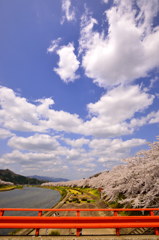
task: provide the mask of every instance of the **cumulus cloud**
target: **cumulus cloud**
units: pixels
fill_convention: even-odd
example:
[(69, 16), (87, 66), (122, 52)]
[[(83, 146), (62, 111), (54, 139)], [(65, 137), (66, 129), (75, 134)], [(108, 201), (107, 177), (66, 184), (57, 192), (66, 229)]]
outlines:
[[(45, 174), (47, 172), (55, 173), (56, 171), (58, 173), (62, 171), (66, 171), (68, 168), (68, 166), (64, 165), (65, 166), (61, 166), (54, 168), (56, 167), (52, 168), (47, 169), (49, 168), (44, 169)], [(59, 176), (59, 175), (58, 174), (58, 176)]]
[(75, 18), (75, 12), (74, 8), (71, 7), (71, 0), (62, 0), (62, 9), (64, 13), (63, 19), (62, 20), (62, 24), (65, 20), (66, 19), (68, 21), (73, 21)]
[(94, 166), (92, 169), (91, 167), (87, 168), (88, 167), (84, 167), (82, 168), (78, 168), (77, 171), (82, 172), (87, 172), (85, 173), (89, 172), (88, 173), (93, 171), (94, 170)]
[(158, 50), (159, 48), (159, 28), (156, 27), (152, 28), (152, 22), (154, 15), (157, 11), (159, 4), (157, 0), (149, 1), (140, 0), (135, 2), (138, 4), (138, 12), (133, 6), (133, 1), (116, 1), (116, 5), (106, 11), (106, 18), (109, 26), (107, 35), (93, 30), (94, 25), (98, 22), (90, 16), (85, 15), (82, 19), (81, 29), (80, 50), (83, 54), (82, 65), (88, 78), (92, 78), (95, 83), (102, 87), (114, 86), (123, 83), (129, 83), (138, 78), (147, 76), (150, 70), (159, 66)]
[(159, 11), (159, 4), (158, 0), (147, 1), (145, 0), (137, 0), (136, 3), (139, 9), (138, 15), (137, 15), (136, 19), (139, 27), (142, 28), (143, 32), (145, 31), (146, 34), (149, 34), (151, 31), (153, 27), (153, 18), (156, 17)]
[(2, 128), (0, 128), (0, 139), (5, 139), (13, 136), (14, 134), (7, 130)]
[(28, 132), (44, 132), (49, 129), (54, 129), (57, 131), (75, 131), (76, 133), (76, 128), (83, 122), (76, 114), (72, 114), (62, 111), (57, 111), (50, 108), (54, 103), (53, 99), (49, 98), (41, 99), (35, 101), (35, 103), (30, 103), (24, 98), (16, 95), (13, 90), (5, 87), (0, 87), (0, 107), (1, 105), (0, 114), (0, 124), (7, 129)]
[(16, 163), (20, 164), (24, 166), (31, 164), (31, 166), (36, 166), (38, 164), (46, 164), (51, 163), (53, 165), (60, 164), (60, 160), (59, 158), (57, 162), (55, 159), (55, 154), (51, 152), (52, 153), (46, 153), (30, 152), (26, 153), (18, 151), (19, 150), (14, 150), (13, 152), (2, 155), (2, 157), (0, 159), (0, 164), (12, 163)]
[[(134, 122), (138, 120), (134, 115), (139, 112), (141, 116), (139, 122), (143, 124), (152, 123), (156, 123), (158, 118), (157, 112), (149, 113), (151, 115), (144, 120), (142, 115), (144, 110), (148, 108), (153, 102), (154, 96), (147, 93), (138, 86), (120, 86), (108, 91), (100, 99), (100, 100), (95, 103), (91, 103), (87, 105), (89, 119), (83, 121), (77, 114), (73, 114), (63, 111), (58, 111), (53, 109), (54, 100), (51, 98), (39, 99), (32, 103), (28, 102), (26, 99), (16, 95), (13, 90), (5, 87), (0, 87), (0, 103), (1, 107), (0, 112), (0, 125), (7, 130), (13, 130), (25, 132), (38, 132), (45, 133), (51, 129), (58, 132), (63, 131), (69, 133), (82, 134), (87, 136), (106, 137), (115, 137), (133, 133), (137, 126)], [(78, 146), (83, 144), (87, 144), (88, 140), (84, 139), (79, 140), (72, 140), (72, 142), (66, 140), (66, 143), (71, 145)]]
[[(72, 139), (68, 138), (46, 135), (37, 134), (29, 137), (23, 137), (15, 136), (9, 140), (8, 145), (13, 148), (13, 151), (9, 153), (3, 154), (0, 159), (0, 165), (4, 167), (8, 164), (14, 164), (18, 165), (20, 169), (25, 168), (27, 172), (27, 170), (41, 169), (40, 171), (44, 173), (49, 171), (50, 172), (59, 172), (60, 168), (67, 172), (64, 173), (71, 175), (69, 176), (78, 177), (78, 169), (82, 170), (84, 164), (84, 169), (89, 169), (89, 172), (93, 174), (97, 171), (97, 164), (100, 170), (107, 162), (114, 161), (118, 164), (118, 161), (126, 157), (130, 154), (132, 148), (138, 146), (145, 145), (145, 139), (133, 139), (125, 141), (121, 139), (96, 139), (90, 140), (83, 138), (79, 138), (73, 141)], [(61, 140), (72, 144), (70, 149), (70, 146), (63, 146)], [(87, 148), (82, 144), (87, 144)], [(85, 177), (87, 173), (83, 173)]]
[(101, 97), (101, 99), (95, 103), (91, 103), (87, 105), (88, 110), (91, 117), (91, 119), (83, 123), (81, 127), (81, 131), (87, 135), (88, 134), (100, 137), (106, 137), (119, 136), (129, 134), (133, 132), (134, 128), (129, 125), (126, 121), (132, 118), (135, 113), (139, 112), (141, 113), (153, 103), (154, 96), (147, 93), (141, 90), (139, 86), (131, 86), (123, 87), (119, 86), (109, 91)]
[(57, 49), (57, 53), (59, 56), (58, 68), (54, 68), (54, 70), (60, 77), (66, 83), (75, 81), (79, 76), (75, 74), (79, 66), (80, 62), (78, 61), (76, 56), (74, 52), (75, 49), (72, 43), (70, 43), (66, 46), (62, 46), (58, 51)]
[[(61, 111), (55, 111), (52, 107), (55, 101), (51, 98), (39, 99), (33, 103), (29, 103), (26, 99), (16, 95), (13, 90), (3, 87), (0, 88), (0, 101), (1, 105), (0, 114), (0, 119), (1, 125), (7, 127), (7, 129), (22, 131), (37, 131), (42, 132), (52, 129), (56, 131), (73, 132), (79, 134), (96, 136), (101, 137), (123, 135), (134, 130), (139, 124), (143, 125), (147, 123), (154, 123), (158, 121), (158, 112), (153, 112), (142, 118), (138, 122), (134, 116), (136, 112), (142, 112), (152, 104), (154, 96), (145, 92), (138, 86), (133, 86), (121, 87), (121, 86), (108, 91), (101, 99), (95, 103), (88, 104), (88, 111), (91, 118), (85, 122), (76, 115)], [(82, 137), (74, 139), (57, 136), (51, 136), (47, 133), (32, 135), (28, 137), (16, 136), (11, 136), (9, 131), (2, 133), (11, 137), (8, 142), (8, 146), (14, 149), (12, 152), (2, 155), (0, 159), (0, 163), (2, 167), (12, 164), (19, 164), (19, 168), (36, 169), (38, 165), (45, 170), (50, 166), (56, 167), (67, 166), (66, 172), (68, 176), (74, 174), (78, 177), (85, 177), (88, 173), (88, 171), (81, 173), (83, 163), (87, 170), (89, 169), (89, 173), (93, 174), (97, 171), (96, 166), (100, 168), (107, 166), (107, 163), (116, 161), (116, 163), (122, 159), (129, 156), (132, 148), (138, 146), (145, 144), (145, 139), (133, 139), (125, 141), (118, 139), (90, 139)], [(130, 122), (125, 122), (128, 118)], [(81, 171), (77, 171), (78, 167)]]
[(38, 122), (39, 124), (38, 117), (38, 116), (36, 112), (36, 107), (35, 105), (30, 103), (24, 98), (20, 97), (16, 95), (15, 94), (13, 90), (5, 87), (0, 87), (0, 107), (1, 105), (0, 114), (0, 123), (4, 125), (4, 127), (9, 128), (7, 129), (17, 130), (28, 131), (33, 129), (33, 125), (35, 128), (35, 132), (36, 130)]
[(40, 152), (57, 151), (60, 145), (59, 144), (55, 137), (54, 137), (47, 135), (41, 134), (37, 134), (29, 137), (28, 138), (15, 136), (11, 138), (8, 142), (8, 144), (10, 147), (22, 150), (25, 150), (37, 152), (37, 151)]
[(93, 139), (90, 143), (90, 145), (89, 145), (92, 150), (92, 155), (97, 156), (98, 156), (98, 161), (102, 163), (105, 163), (111, 161), (118, 161), (123, 159), (129, 156), (132, 148), (146, 144), (146, 143), (145, 139), (132, 139), (125, 141), (124, 141), (120, 139), (112, 139), (114, 140), (108, 139)]
[(131, 128), (135, 128), (143, 126), (147, 124), (150, 124), (159, 123), (159, 111), (155, 112), (152, 112), (143, 117), (139, 118), (132, 118), (129, 124)]
[(83, 138), (75, 139), (63, 138), (64, 142), (65, 142), (69, 145), (73, 147), (82, 147), (82, 146), (87, 144), (91, 141), (89, 139)]
[(134, 86), (132, 86), (122, 87), (120, 86), (109, 91), (104, 95), (103, 95), (99, 101), (95, 103), (91, 103), (87, 105), (89, 113), (93, 115), (104, 117), (111, 123), (125, 121), (123, 120), (130, 119), (136, 112), (140, 112), (149, 107), (153, 102), (154, 96), (150, 95), (146, 92), (142, 91), (138, 85)]
[(159, 111), (155, 112), (153, 112), (146, 117), (149, 118), (149, 122), (147, 123), (151, 124), (155, 123), (159, 123)]

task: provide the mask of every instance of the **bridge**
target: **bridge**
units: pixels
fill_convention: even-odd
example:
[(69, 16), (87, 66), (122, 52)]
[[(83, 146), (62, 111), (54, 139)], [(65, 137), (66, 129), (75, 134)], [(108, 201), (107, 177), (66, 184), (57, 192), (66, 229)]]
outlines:
[[(153, 228), (155, 235), (159, 236), (159, 216), (154, 214), (159, 210), (158, 208), (132, 209), (28, 209), (0, 208), (0, 228), (7, 228), (30, 229), (35, 229), (35, 236), (39, 236), (39, 229), (76, 229), (76, 236), (78, 237), (82, 235), (82, 229), (95, 229), (112, 228), (116, 229), (116, 236), (120, 236), (120, 229), (125, 228)], [(32, 213), (35, 212), (37, 213), (37, 216), (11, 216), (6, 216), (5, 213), (8, 212), (10, 213), (12, 210), (16, 214), (17, 211), (24, 212), (28, 211)], [(95, 212), (98, 211), (105, 213), (111, 213), (111, 216), (81, 216), (81, 213), (86, 211), (90, 212), (91, 211)], [(57, 216), (53, 213), (65, 212), (72, 212), (72, 216)], [(124, 216), (120, 214), (124, 212), (130, 212), (128, 213), (134, 216)], [(50, 213), (50, 216), (45, 213)]]

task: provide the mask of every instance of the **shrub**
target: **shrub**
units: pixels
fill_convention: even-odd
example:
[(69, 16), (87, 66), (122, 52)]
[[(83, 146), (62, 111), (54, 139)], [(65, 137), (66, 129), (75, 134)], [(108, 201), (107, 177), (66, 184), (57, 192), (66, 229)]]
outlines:
[(80, 199), (83, 201), (87, 201), (87, 199), (85, 198)]

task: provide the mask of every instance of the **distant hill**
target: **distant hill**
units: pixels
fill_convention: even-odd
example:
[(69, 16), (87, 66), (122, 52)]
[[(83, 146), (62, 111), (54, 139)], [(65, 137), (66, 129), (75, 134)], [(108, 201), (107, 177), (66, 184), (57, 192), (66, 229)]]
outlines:
[(69, 181), (69, 179), (61, 178), (57, 178), (44, 176), (32, 175), (34, 176), (29, 176), (27, 177), (35, 178), (39, 180), (45, 181), (49, 182), (47, 181), (52, 182), (64, 182)]
[(12, 171), (8, 169), (0, 169), (0, 179), (7, 182), (11, 182), (15, 184), (19, 184), (22, 185), (27, 184), (32, 185), (36, 184), (35, 185), (43, 183), (44, 181), (36, 179), (36, 178), (25, 177), (25, 176), (17, 174)]

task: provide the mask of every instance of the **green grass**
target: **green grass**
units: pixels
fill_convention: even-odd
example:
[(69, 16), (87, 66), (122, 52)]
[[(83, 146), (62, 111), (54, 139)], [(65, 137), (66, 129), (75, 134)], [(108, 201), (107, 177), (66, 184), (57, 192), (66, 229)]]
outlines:
[(24, 187), (20, 185), (0, 185), (0, 191), (7, 191), (15, 189), (21, 189)]
[(22, 229), (17, 229), (9, 233), (7, 234), (11, 236), (14, 235), (15, 235)]
[(81, 192), (75, 189), (70, 188), (68, 189), (69, 191), (70, 192), (75, 195), (81, 194)]
[[(96, 197), (99, 197), (100, 199), (100, 191), (99, 193), (98, 189), (88, 188), (80, 188), (80, 191), (84, 192), (82, 193), (87, 193), (91, 194)], [(79, 190), (79, 189), (78, 188), (78, 190)]]
[(60, 232), (56, 230), (52, 230), (49, 234), (51, 236), (60, 236)]
[(21, 185), (16, 185), (16, 189), (22, 189), (24, 187)]
[(107, 205), (108, 204), (110, 208), (124, 208), (124, 205), (120, 204), (118, 201), (118, 200), (114, 201), (108, 203), (107, 201)]
[[(89, 200), (87, 193), (88, 194), (90, 194), (96, 197), (100, 198), (100, 194), (98, 190), (97, 189), (87, 188), (81, 188), (77, 187), (73, 188), (72, 187), (54, 186), (43, 186), (44, 188), (48, 188), (50, 189), (59, 191), (61, 195), (61, 197), (60, 201), (64, 199), (67, 194), (67, 193), (71, 193), (71, 197), (64, 203), (78, 203), (76, 204), (85, 203), (95, 203), (95, 200), (93, 199), (91, 199), (91, 195)], [(82, 196), (83, 194), (83, 198)]]
[[(119, 194), (115, 201), (110, 202), (108, 201), (105, 202), (109, 208), (116, 209), (121, 209), (119, 208), (128, 209), (134, 208), (133, 207), (131, 203), (123, 204), (119, 203), (119, 201), (125, 199), (125, 196), (123, 194)], [(142, 212), (140, 211), (123, 211), (119, 212), (119, 215), (124, 216), (141, 216), (142, 214)], [(147, 214), (146, 212), (145, 215)]]

